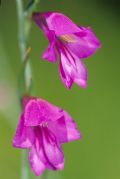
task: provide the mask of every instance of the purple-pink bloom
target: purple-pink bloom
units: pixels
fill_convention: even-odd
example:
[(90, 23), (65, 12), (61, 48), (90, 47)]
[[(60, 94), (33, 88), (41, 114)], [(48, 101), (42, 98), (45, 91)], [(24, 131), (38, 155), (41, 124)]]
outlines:
[(49, 41), (49, 45), (45, 52), (43, 54), (43, 58), (48, 60), (51, 62), (56, 62), (58, 56), (60, 60), (60, 67), (59, 69), (61, 78), (63, 82), (68, 89), (72, 86), (73, 83), (77, 83), (80, 87), (85, 88), (87, 85), (87, 71), (82, 59), (87, 58), (94, 54), (99, 47), (100, 49), (100, 42), (95, 35), (90, 27), (85, 28), (87, 27), (78, 26), (66, 16), (61, 13), (55, 12), (46, 12), (42, 13), (34, 13), (33, 15), (33, 19), (40, 28), (42, 29)]
[(64, 167), (64, 155), (62, 149), (62, 143), (69, 142), (71, 141), (80, 139), (80, 133), (77, 128), (77, 126), (72, 118), (67, 112), (60, 108), (53, 105), (42, 99), (36, 98), (26, 98), (25, 96), (24, 101), (24, 105), (23, 109), (15, 136), (13, 142), (13, 146), (17, 148), (29, 149), (30, 150), (29, 155), (29, 161), (32, 169), (34, 173), (38, 176), (42, 174), (45, 170), (45, 169), (52, 170), (62, 170)]

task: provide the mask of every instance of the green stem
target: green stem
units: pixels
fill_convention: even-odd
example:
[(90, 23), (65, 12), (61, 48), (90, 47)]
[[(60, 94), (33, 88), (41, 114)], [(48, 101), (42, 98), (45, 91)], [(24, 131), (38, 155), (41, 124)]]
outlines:
[[(29, 174), (30, 175), (29, 173), (28, 164), (28, 151), (24, 150), (22, 152), (22, 168), (21, 179), (28, 179), (30, 178)], [(26, 162), (27, 162), (27, 163), (26, 164)]]
[(17, 7), (18, 17), (19, 32), (19, 37), (18, 35), (19, 41), (19, 45), (21, 53), (21, 57), (22, 61), (24, 60), (24, 56), (26, 51), (26, 44), (25, 33), (25, 29), (24, 31), (25, 27), (24, 28), (25, 21), (24, 16), (23, 1), (21, 0), (16, 0)]
[(23, 4), (23, 0), (16, 0), (18, 16), (19, 30), (19, 36), (18, 36), (20, 52), (21, 54), (22, 68), (19, 81), (19, 94), (20, 98), (27, 93), (29, 93), (29, 89), (31, 85), (31, 81), (32, 77), (30, 64), (29, 59), (30, 48), (28, 44), (30, 29), (31, 25), (31, 21), (29, 17), (29, 13), (28, 15), (25, 14)]
[[(23, 1), (21, 0), (16, 0), (18, 16), (19, 33), (18, 39), (19, 41), (20, 55), (21, 53), (22, 69), (20, 75), (19, 82), (19, 86), (18, 86), (20, 102), (21, 102), (21, 100), (24, 95), (25, 92), (26, 94), (29, 90), (31, 76), (31, 72), (30, 68), (29, 59), (28, 55), (26, 55), (27, 49), (27, 41), (28, 39), (26, 38), (25, 25), (26, 17), (24, 16)], [(23, 151), (22, 154), (22, 164), (21, 179), (29, 179), (29, 174), (28, 161), (27, 157), (29, 156), (26, 153), (26, 151)], [(29, 66), (29, 71), (28, 69)], [(29, 31), (28, 32), (29, 34)]]
[[(32, 83), (32, 75), (31, 70), (30, 61), (29, 57), (31, 49), (28, 42), (29, 42), (29, 35), (31, 27), (31, 17), (32, 13), (35, 9), (37, 4), (39, 1), (40, 0), (35, 0), (30, 4), (29, 5), (25, 12), (24, 9), (23, 0), (16, 0), (17, 9), (18, 17), (18, 26), (19, 34), (18, 36), (19, 44), (21, 59), (21, 66), (22, 66), (19, 79), (19, 84), (18, 89), (20, 102), (24, 95), (30, 95), (30, 91)], [(23, 151), (22, 156), (22, 166), (21, 179), (29, 179), (29, 174), (28, 157), (28, 153), (27, 151)]]

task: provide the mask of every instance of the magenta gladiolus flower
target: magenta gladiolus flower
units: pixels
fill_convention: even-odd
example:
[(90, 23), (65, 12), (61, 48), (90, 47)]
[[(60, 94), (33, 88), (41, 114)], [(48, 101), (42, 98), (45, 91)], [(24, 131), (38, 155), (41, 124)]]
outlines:
[(59, 56), (60, 60), (60, 75), (63, 82), (69, 90), (73, 83), (76, 83), (81, 87), (85, 88), (87, 85), (87, 71), (82, 59), (89, 57), (94, 54), (99, 47), (100, 47), (100, 43), (99, 40), (98, 40), (90, 27), (84, 28), (86, 27), (80, 27), (78, 26), (66, 16), (60, 13), (54, 12), (46, 12), (44, 13), (34, 13), (33, 15), (33, 19), (41, 29), (42, 29), (49, 41), (49, 46), (46, 50), (43, 55), (43, 58), (48, 60), (51, 62), (56, 62), (57, 58), (57, 54)]
[(65, 111), (53, 105), (42, 99), (34, 98), (24, 98), (24, 107), (23, 111), (21, 115), (19, 124), (13, 141), (13, 146), (19, 148), (24, 148), (22, 149), (30, 148), (29, 157), (30, 164), (34, 173), (38, 176), (42, 174), (45, 170), (45, 169), (54, 170), (62, 170), (64, 167), (64, 155), (61, 147), (62, 143), (69, 142), (73, 140), (77, 140), (80, 139), (80, 134), (75, 123), (70, 115)]

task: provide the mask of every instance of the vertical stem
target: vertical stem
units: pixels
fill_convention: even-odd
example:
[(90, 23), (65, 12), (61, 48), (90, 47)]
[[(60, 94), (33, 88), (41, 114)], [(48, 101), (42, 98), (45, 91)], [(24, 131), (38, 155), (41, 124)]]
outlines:
[[(28, 44), (28, 40), (30, 29), (31, 22), (30, 19), (29, 14), (26, 14), (24, 13), (23, 0), (16, 0), (17, 9), (18, 15), (18, 24), (19, 36), (18, 36), (21, 59), (22, 67), (21, 74), (20, 72), (19, 84), (18, 88), (20, 101), (20, 103), (22, 98), (27, 92), (28, 94), (30, 89), (31, 83), (31, 77), (32, 77), (31, 73), (31, 69), (29, 61), (30, 46), (29, 48)], [(25, 149), (22, 153), (22, 164), (21, 179), (29, 179), (29, 174), (28, 159), (28, 155), (26, 150)]]
[[(22, 168), (21, 175), (21, 179), (29, 179), (30, 178), (29, 175), (28, 162), (28, 155), (26, 150), (23, 150), (22, 153)], [(26, 162), (27, 162), (27, 163), (26, 164)]]
[[(26, 9), (24, 10), (23, 0), (16, 0), (17, 9), (18, 17), (18, 24), (19, 36), (18, 36), (21, 59), (22, 68), (21, 71), (19, 80), (19, 84), (18, 89), (20, 101), (20, 103), (24, 95), (30, 95), (31, 86), (32, 84), (32, 80), (31, 82), (32, 77), (29, 55), (31, 50), (30, 46), (28, 44), (29, 40), (29, 36), (31, 25), (31, 17), (32, 13), (36, 8), (36, 7), (40, 0), (30, 0), (28, 5)], [(28, 156), (28, 151), (26, 150), (25, 149), (22, 153), (22, 164), (21, 179), (28, 179), (30, 178), (29, 175)]]
[(19, 40), (19, 44), (21, 55), (22, 62), (24, 60), (24, 56), (26, 51), (26, 45), (25, 34), (25, 30), (23, 29), (25, 29), (24, 25), (25, 21), (24, 16), (23, 1), (21, 0), (16, 0), (17, 7), (18, 17), (19, 32), (19, 37), (18, 35)]
[[(21, 99), (24, 94), (22, 93), (29, 93), (29, 89), (31, 85), (31, 80), (32, 76), (31, 73), (31, 69), (29, 59), (30, 48), (31, 49), (28, 45), (28, 41), (30, 30), (31, 25), (31, 21), (29, 15), (29, 14), (24, 12), (23, 1), (24, 0), (16, 0), (18, 16), (19, 33), (18, 37), (19, 43), (20, 52), (21, 56), (22, 65), (23, 69), (22, 69), (21, 73), (24, 73), (20, 75), (23, 77), (19, 80), (21, 80), (20, 85), (18, 90), (20, 91), (20, 97)], [(23, 84), (25, 88), (26, 89), (20, 89), (23, 88)], [(24, 84), (21, 83), (23, 83), (23, 82), (24, 80)]]

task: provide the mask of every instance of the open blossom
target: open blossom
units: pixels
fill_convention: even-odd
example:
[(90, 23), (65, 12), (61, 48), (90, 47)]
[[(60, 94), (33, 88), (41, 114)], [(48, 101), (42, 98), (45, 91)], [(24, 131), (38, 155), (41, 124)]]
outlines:
[(77, 140), (80, 139), (80, 134), (75, 123), (72, 118), (67, 112), (60, 108), (53, 105), (42, 99), (36, 98), (32, 98), (28, 97), (30, 98), (24, 98), (24, 103), (23, 101), (24, 107), (22, 108), (24, 108), (20, 118), (20, 122), (19, 122), (13, 142), (13, 146), (18, 148), (22, 148), (24, 149), (28, 148), (30, 149), (29, 156), (29, 161), (32, 169), (34, 173), (38, 176), (42, 174), (45, 170), (45, 169), (54, 170), (62, 170), (64, 167), (64, 155), (62, 149), (62, 143), (69, 142), (73, 140)]
[(85, 88), (87, 85), (87, 71), (82, 59), (89, 57), (94, 54), (99, 47), (100, 47), (100, 43), (99, 40), (98, 40), (90, 27), (80, 27), (78, 26), (72, 21), (69, 18), (62, 14), (57, 12), (47, 12), (43, 13), (34, 13), (33, 15), (33, 19), (40, 28), (42, 29), (49, 41), (49, 45), (43, 55), (43, 58), (48, 60), (51, 62), (56, 62), (58, 56), (60, 60), (60, 69), (59, 67), (60, 75), (61, 79), (68, 89), (72, 86), (73, 83), (77, 83), (80, 87)]

